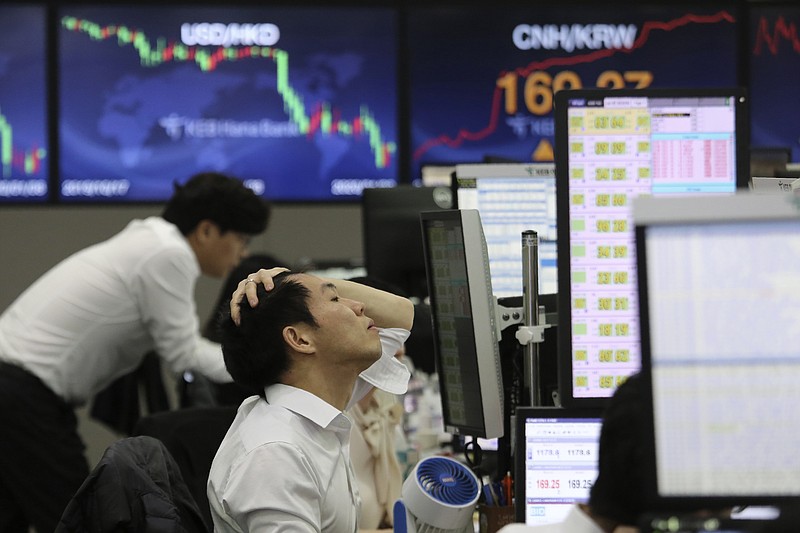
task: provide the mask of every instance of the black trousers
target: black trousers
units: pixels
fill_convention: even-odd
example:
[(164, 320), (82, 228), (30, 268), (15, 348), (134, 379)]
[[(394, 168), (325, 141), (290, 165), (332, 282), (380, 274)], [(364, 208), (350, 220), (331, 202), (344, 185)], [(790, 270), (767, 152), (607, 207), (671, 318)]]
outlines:
[(53, 533), (67, 504), (89, 473), (84, 444), (77, 433), (77, 421), (74, 410), (32, 374), (14, 365), (0, 363), (0, 532), (27, 532), (30, 525), (39, 533)]

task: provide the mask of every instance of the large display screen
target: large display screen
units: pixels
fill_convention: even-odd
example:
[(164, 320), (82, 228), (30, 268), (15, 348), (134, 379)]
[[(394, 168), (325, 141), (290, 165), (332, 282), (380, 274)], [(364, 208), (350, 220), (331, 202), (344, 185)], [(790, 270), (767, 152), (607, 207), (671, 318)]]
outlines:
[(749, 171), (746, 110), (747, 100), (740, 89), (622, 90), (561, 91), (556, 98), (558, 159), (556, 163), (558, 227), (566, 229), (558, 235), (559, 277), (559, 313), (560, 393), (564, 404), (599, 401), (612, 395), (618, 384), (641, 367), (638, 314), (637, 276), (631, 206), (639, 195), (731, 195), (747, 185)]
[(0, 202), (38, 202), (48, 199), (49, 159), (47, 123), (45, 10), (43, 6), (3, 5), (0, 9)]
[(737, 85), (737, 11), (730, 4), (708, 5), (630, 3), (616, 10), (604, 5), (507, 7), (503, 9), (470, 10), (452, 7), (417, 8), (410, 12), (409, 23), (412, 171), (417, 172), (421, 165), (439, 162), (475, 163), (487, 159), (523, 162), (552, 161), (554, 137), (553, 96), (557, 90), (587, 88), (706, 87)]
[(800, 303), (800, 291), (795, 280), (800, 279), (800, 212), (790, 196), (744, 193), (722, 198), (644, 198), (634, 206), (638, 257), (642, 342), (647, 404), (648, 439), (643, 443), (649, 457), (642, 475), (650, 487), (653, 505), (659, 509), (720, 509), (743, 505), (766, 504), (790, 509), (800, 495), (800, 463), (797, 459), (797, 444), (800, 440), (800, 413), (791, 407), (800, 400), (800, 362), (796, 356), (800, 334), (794, 326)]
[(781, 147), (791, 149), (791, 161), (800, 161), (800, 121), (788, 117), (797, 117), (800, 112), (800, 48), (800, 6), (795, 5), (771, 6), (751, 6), (750, 19), (749, 76), (749, 88), (751, 99), (751, 144), (755, 147)]
[(182, 181), (196, 172), (212, 170), (232, 174), (272, 201), (323, 201), (357, 199), (364, 187), (393, 186), (397, 179), (397, 75), (396, 12), (385, 8), (301, 8), (68, 6), (59, 9), (59, 85), (60, 197), (65, 201), (162, 201), (171, 195), (173, 181)]

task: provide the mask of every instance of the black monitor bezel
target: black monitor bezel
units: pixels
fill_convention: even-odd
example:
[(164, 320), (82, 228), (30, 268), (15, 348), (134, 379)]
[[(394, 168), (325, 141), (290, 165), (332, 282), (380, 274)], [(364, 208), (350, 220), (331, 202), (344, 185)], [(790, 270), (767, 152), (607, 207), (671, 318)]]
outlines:
[[(449, 188), (443, 186), (419, 187), (407, 184), (402, 184), (392, 187), (363, 189), (360, 201), (362, 236), (363, 264), (368, 276), (373, 277), (396, 287), (406, 296), (424, 300), (427, 295), (424, 252), (420, 233), (416, 231), (419, 224), (419, 213), (439, 209), (445, 210), (452, 208), (452, 194)], [(390, 253), (397, 250), (398, 243), (402, 246), (402, 253)], [(395, 214), (397, 215), (393, 224), (387, 224)], [(391, 235), (386, 234), (387, 227), (391, 227)]]
[(554, 96), (556, 191), (558, 240), (557, 244), (558, 262), (558, 319), (559, 327), (558, 338), (559, 368), (559, 394), (562, 405), (569, 407), (601, 407), (607, 404), (611, 397), (574, 397), (573, 392), (571, 297), (570, 275), (571, 253), (570, 247), (569, 178), (567, 111), (569, 99), (597, 99), (610, 96), (623, 97), (669, 98), (718, 96), (723, 97), (733, 97), (736, 104), (735, 128), (736, 134), (736, 189), (747, 189), (749, 180), (749, 120), (747, 90), (741, 87), (721, 87), (717, 88), (658, 88), (636, 89), (576, 89), (559, 91)]

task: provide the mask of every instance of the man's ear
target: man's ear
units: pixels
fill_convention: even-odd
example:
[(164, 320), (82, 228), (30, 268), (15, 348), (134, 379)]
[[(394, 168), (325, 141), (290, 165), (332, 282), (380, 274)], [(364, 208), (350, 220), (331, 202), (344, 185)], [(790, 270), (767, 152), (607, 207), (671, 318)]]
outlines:
[(305, 327), (302, 324), (298, 325), (290, 325), (283, 328), (283, 337), (289, 348), (294, 351), (305, 354), (310, 354), (315, 352), (315, 348), (312, 335), (310, 333), (310, 328)]
[(219, 233), (219, 230), (216, 224), (210, 220), (204, 219), (199, 222), (189, 234), (187, 234), (187, 238), (197, 253), (197, 252), (205, 247), (205, 244), (209, 242), (215, 235)]
[(220, 232), (216, 224), (210, 220), (204, 219), (199, 222), (196, 227), (195, 230), (198, 238), (205, 240)]

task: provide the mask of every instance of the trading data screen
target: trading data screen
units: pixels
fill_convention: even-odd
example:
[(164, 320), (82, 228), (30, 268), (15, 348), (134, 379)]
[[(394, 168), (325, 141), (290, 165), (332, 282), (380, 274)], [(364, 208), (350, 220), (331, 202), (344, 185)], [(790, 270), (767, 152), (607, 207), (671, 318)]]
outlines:
[(640, 353), (635, 250), (631, 208), (632, 200), (640, 195), (710, 194), (734, 193), (737, 185), (737, 99), (731, 95), (671, 97), (609, 96), (568, 99), (566, 114), (567, 176), (558, 176), (566, 183), (568, 208), (558, 223), (568, 230), (569, 266), (564, 289), (569, 298), (569, 327), (564, 329), (569, 338), (571, 350), (571, 393), (574, 398), (607, 398), (627, 376), (640, 369)]
[(538, 233), (538, 286), (540, 294), (555, 294), (557, 290), (557, 254), (555, 169), (553, 164), (500, 165), (457, 165), (456, 170), (458, 207), (462, 209), (477, 209), (480, 213), (488, 248), (493, 294), (499, 298), (523, 295), (523, 271), (521, 237), (523, 231), (532, 230)]
[(535, 525), (562, 522), (574, 504), (588, 501), (590, 490), (597, 476), (598, 448), (601, 426), (601, 418), (540, 418), (528, 417), (524, 423), (524, 494), (517, 494), (517, 497), (524, 497), (525, 521), (526, 525)]
[(463, 230), (459, 222), (454, 221), (431, 224), (427, 227), (433, 285), (433, 302), (437, 328), (440, 358), (437, 362), (443, 386), (443, 405), (446, 422), (455, 426), (476, 426), (481, 424), (480, 393), (470, 395), (467, 391), (480, 391), (479, 373), (474, 344), (474, 332), (471, 326), (472, 320), (466, 262), (464, 257)]
[(797, 267), (800, 263), (800, 236), (798, 220), (788, 221), (656, 226), (645, 228), (647, 287), (646, 298), (649, 321), (658, 493), (667, 497), (710, 497), (786, 495), (800, 495), (800, 459), (797, 454), (799, 418), (796, 406), (800, 400), (800, 362), (797, 357), (800, 335), (795, 321), (800, 312), (800, 284)]

